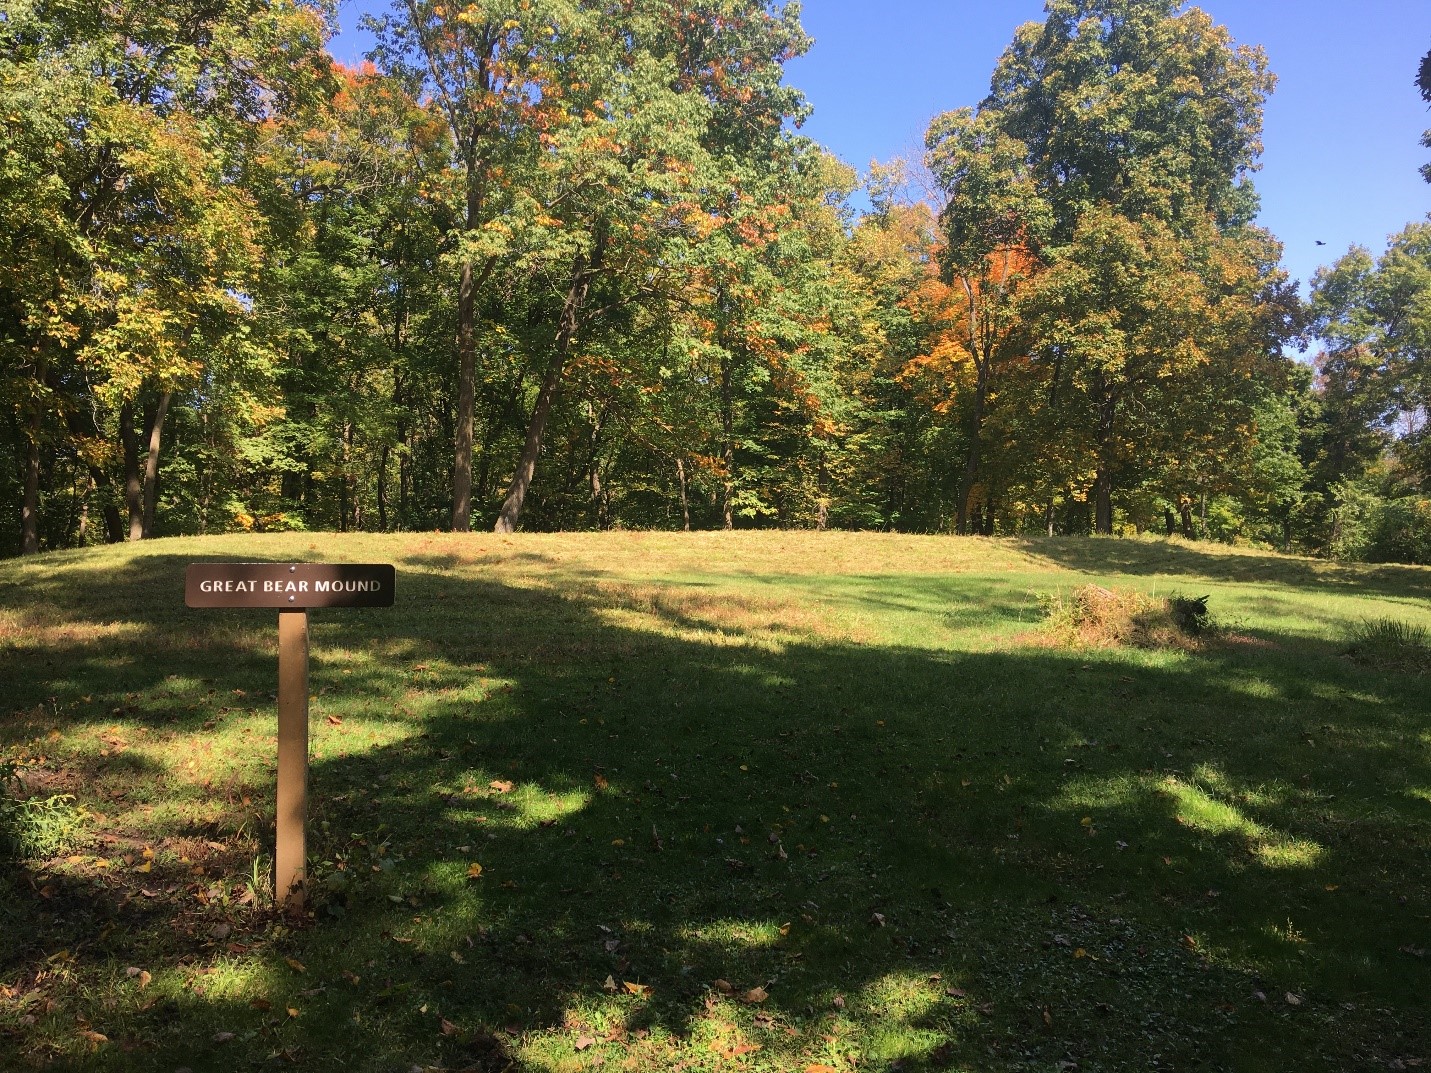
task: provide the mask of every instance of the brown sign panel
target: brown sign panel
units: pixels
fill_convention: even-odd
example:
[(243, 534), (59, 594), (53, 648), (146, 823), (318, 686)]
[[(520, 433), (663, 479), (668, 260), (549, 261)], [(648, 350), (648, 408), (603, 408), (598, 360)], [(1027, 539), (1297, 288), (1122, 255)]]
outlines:
[(395, 568), (390, 564), (201, 563), (188, 565), (186, 576), (185, 603), (192, 608), (238, 607), (299, 609), (337, 607), (391, 607), (394, 601)]

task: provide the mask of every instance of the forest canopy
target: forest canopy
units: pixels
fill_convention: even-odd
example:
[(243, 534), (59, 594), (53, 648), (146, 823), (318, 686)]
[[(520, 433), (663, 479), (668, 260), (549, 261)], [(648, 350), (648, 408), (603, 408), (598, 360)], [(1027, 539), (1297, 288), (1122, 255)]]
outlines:
[(1431, 392), (1431, 222), (1413, 222), (1381, 251), (1354, 248), (1315, 275), (1306, 302), (1281, 267), (1279, 241), (1257, 223), (1262, 110), (1276, 82), (1262, 49), (1238, 43), (1208, 13), (1165, 0), (1048, 0), (1044, 20), (1016, 28), (981, 101), (934, 118), (922, 158), (873, 164), (863, 177), (800, 132), (809, 107), (783, 67), (811, 47), (796, 4), (756, 0), (400, 0), (369, 24), (376, 43), (363, 65), (343, 66), (327, 52), (335, 10), (324, 0), (228, 0), (148, 4), (125, 0), (14, 0), (0, 17), (0, 490), (4, 554), (185, 533), (248, 531), (815, 527), (996, 534), (1164, 532), (1346, 557), (1431, 563), (1431, 446), (1423, 421)]

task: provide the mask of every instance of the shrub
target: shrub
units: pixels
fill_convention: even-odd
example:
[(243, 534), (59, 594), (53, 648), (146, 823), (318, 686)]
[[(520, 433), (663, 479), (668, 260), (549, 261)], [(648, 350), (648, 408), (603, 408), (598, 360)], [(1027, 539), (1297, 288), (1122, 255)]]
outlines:
[(1382, 502), (1371, 514), (1363, 557), (1367, 562), (1390, 562), (1420, 564), (1431, 564), (1431, 499), (1405, 497)]

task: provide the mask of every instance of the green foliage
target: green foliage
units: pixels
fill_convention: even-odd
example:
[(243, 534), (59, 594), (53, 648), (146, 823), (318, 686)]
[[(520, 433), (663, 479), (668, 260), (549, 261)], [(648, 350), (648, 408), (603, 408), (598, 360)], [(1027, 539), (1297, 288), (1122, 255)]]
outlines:
[[(1431, 103), (1431, 51), (1428, 51), (1419, 64), (1416, 84), (1424, 101)], [(1427, 182), (1431, 182), (1431, 164), (1421, 166), (1421, 173)], [(1422, 136), (1422, 145), (1431, 149), (1431, 129)]]
[(871, 211), (855, 213), (856, 173), (795, 131), (806, 107), (783, 68), (809, 46), (796, 5), (767, 0), (643, 0), (615, 6), (582, 0), (414, 1), (372, 18), (373, 62), (346, 70), (324, 51), (334, 9), (326, 0), (219, 2), (205, 6), (18, 2), (0, 24), (0, 453), (6, 551), (198, 532), (466, 528), (473, 513), (532, 528), (827, 527), (992, 533), (1182, 532), (1185, 536), (1354, 556), (1425, 558), (1420, 498), (1431, 481), (1431, 438), (1417, 417), (1427, 409), (1431, 224), (1410, 225), (1379, 259), (1357, 249), (1316, 277), (1312, 325), (1326, 346), (1312, 375), (1282, 356), (1307, 317), (1279, 268), (1276, 239), (1253, 225), (1262, 106), (1275, 81), (1260, 50), (1238, 45), (1203, 12), (1164, 0), (1052, 0), (1043, 21), (1018, 28), (983, 101), (932, 122), (924, 163), (874, 165), (866, 182)]
[(76, 845), (86, 817), (85, 809), (77, 806), (73, 795), (63, 794), (40, 798), (27, 795), (14, 762), (0, 760), (0, 850), (16, 859), (44, 859), (62, 854)]

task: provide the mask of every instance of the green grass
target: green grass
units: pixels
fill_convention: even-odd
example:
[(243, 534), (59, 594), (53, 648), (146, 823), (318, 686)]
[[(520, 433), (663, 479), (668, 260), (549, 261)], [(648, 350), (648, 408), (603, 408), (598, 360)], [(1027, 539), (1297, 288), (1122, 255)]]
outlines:
[[(842, 534), (288, 535), (167, 541), (0, 563), (0, 758), (18, 766), (25, 800), (72, 794), (84, 820), (59, 857), (30, 852), (0, 870), (0, 1068), (467, 1070), (1341, 1070), (1409, 1067), (1430, 1053), (1431, 718), (1422, 663), (1366, 658), (1358, 623), (1392, 620), (1403, 639), (1431, 626), (1431, 569), (1351, 567), (1175, 541), (1005, 541)], [(287, 921), (266, 906), (274, 771), (275, 620), (271, 612), (185, 610), (182, 566), (197, 559), (393, 561), (400, 581), (396, 608), (313, 613), (311, 853), (315, 899), (310, 917)], [(1160, 597), (1206, 593), (1217, 631), (1189, 648), (1065, 647), (1041, 630), (1041, 594), (1068, 594), (1088, 583)]]

